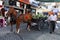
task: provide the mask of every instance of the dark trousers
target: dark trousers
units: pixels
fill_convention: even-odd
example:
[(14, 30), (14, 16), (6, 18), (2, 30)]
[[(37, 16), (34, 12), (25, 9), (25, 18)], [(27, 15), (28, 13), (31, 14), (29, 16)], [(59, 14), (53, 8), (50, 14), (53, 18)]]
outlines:
[(55, 28), (55, 21), (50, 21), (50, 32), (54, 32)]

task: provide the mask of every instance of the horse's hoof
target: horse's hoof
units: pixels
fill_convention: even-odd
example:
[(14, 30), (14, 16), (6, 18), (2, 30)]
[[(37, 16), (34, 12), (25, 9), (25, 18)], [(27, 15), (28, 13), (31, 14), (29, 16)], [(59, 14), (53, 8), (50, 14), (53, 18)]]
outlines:
[(13, 30), (9, 30), (12, 32), (13, 32)]
[(17, 35), (18, 34), (20, 33), (16, 31)]
[(19, 32), (15, 32), (18, 34), (19, 34)]
[(31, 30), (27, 28), (28, 32), (29, 31)]
[(15, 31), (17, 32), (13, 32), (19, 34), (19, 32)]
[(20, 30), (19, 28), (18, 31), (15, 32), (18, 33), (20, 32)]

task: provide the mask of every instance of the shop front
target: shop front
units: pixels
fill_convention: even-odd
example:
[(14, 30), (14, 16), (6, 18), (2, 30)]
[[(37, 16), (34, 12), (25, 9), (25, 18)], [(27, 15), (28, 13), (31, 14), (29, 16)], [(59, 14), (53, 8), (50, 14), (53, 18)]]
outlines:
[(26, 12), (26, 9), (30, 9), (30, 4), (29, 0), (19, 0), (20, 4), (20, 8), (23, 8), (23, 14), (27, 13)]
[[(31, 5), (29, 0), (8, 0), (7, 4), (6, 4), (6, 2), (4, 4), (6, 4), (5, 6), (5, 8), (9, 8), (9, 6), (13, 6), (15, 9), (21, 12), (22, 11), (23, 14), (25, 14), (26, 10), (28, 9), (29, 10), (35, 13), (36, 12), (36, 9), (34, 9), (35, 7), (33, 6), (34, 8), (31, 8), (32, 7), (32, 4)], [(7, 4), (9, 4), (7, 5)]]

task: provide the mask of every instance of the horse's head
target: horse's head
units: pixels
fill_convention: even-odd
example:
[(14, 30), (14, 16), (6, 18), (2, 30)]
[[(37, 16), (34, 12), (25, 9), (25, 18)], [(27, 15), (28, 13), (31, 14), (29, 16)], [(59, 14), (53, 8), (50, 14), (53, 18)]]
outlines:
[(30, 12), (26, 12), (28, 13), (24, 14), (24, 20), (27, 21), (31, 21), (32, 19), (32, 14)]
[(1, 10), (1, 13), (4, 17), (5, 13), (5, 9), (3, 7)]
[(17, 15), (17, 11), (13, 8), (15, 7), (10, 7), (8, 13), (7, 14), (9, 17), (11, 13), (12, 14), (16, 17)]
[(1, 11), (5, 11), (4, 7), (3, 9), (2, 7)]
[(1, 11), (5, 11), (4, 7), (3, 9), (2, 7)]
[(9, 10), (10, 13), (14, 12), (15, 8), (14, 10), (14, 7), (10, 7)]

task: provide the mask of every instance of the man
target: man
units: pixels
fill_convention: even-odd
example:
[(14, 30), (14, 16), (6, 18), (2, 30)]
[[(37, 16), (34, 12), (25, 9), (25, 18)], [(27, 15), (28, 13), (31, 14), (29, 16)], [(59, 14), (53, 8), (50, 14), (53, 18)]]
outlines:
[(57, 7), (55, 5), (54, 8), (51, 10), (56, 14), (56, 16), (59, 11)]
[(57, 16), (51, 11), (50, 13), (52, 14), (48, 17), (48, 19), (50, 22), (50, 33), (54, 32), (55, 28), (55, 24), (57, 20)]

